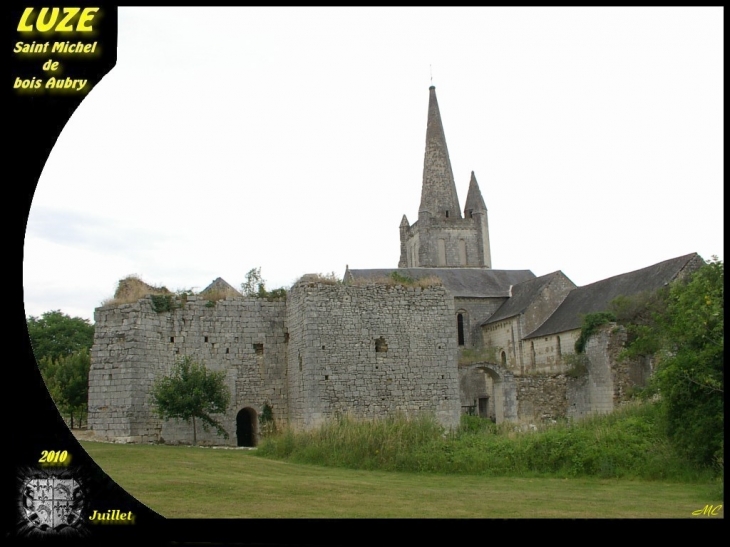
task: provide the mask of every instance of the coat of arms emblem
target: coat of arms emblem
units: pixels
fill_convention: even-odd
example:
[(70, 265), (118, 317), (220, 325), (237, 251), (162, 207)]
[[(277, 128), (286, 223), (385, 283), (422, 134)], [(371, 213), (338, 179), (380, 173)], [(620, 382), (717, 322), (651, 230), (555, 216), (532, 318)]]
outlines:
[(29, 478), (24, 484), (22, 491), (22, 506), (25, 518), (30, 525), (44, 531), (59, 531), (69, 527), (77, 527), (82, 521), (81, 513), (83, 508), (84, 495), (80, 484), (73, 478), (59, 478), (55, 476)]

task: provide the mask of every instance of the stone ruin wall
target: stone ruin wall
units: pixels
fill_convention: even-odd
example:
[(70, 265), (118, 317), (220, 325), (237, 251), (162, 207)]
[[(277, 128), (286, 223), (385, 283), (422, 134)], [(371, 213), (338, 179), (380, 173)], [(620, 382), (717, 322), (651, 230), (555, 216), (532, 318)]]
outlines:
[(290, 291), (288, 305), (290, 335), (288, 369), (290, 417), (293, 425), (306, 428), (315, 427), (328, 418), (347, 413), (358, 418), (378, 418), (398, 412), (411, 416), (424, 412), (433, 413), (445, 427), (459, 426), (460, 410), (456, 357), (456, 335), (453, 299), (442, 286), (421, 288), (396, 285), (378, 285), (352, 286), (311, 282), (296, 284)]
[[(537, 420), (547, 420), (561, 418), (581, 419), (590, 415), (610, 413), (629, 400), (635, 387), (644, 387), (652, 372), (650, 361), (645, 359), (618, 359), (626, 341), (626, 330), (614, 323), (610, 323), (599, 328), (586, 343), (587, 371), (583, 374), (568, 374), (567, 363), (562, 364), (558, 373), (546, 373), (517, 377), (520, 419), (528, 419), (532, 416)], [(570, 353), (574, 353), (573, 344), (578, 335), (578, 330), (561, 334), (561, 345), (569, 341)], [(554, 336), (546, 343), (554, 342)]]
[(535, 423), (555, 420), (566, 417), (569, 403), (567, 397), (567, 387), (569, 378), (562, 374), (544, 374), (516, 376), (518, 412), (519, 420)]
[(215, 371), (224, 370), (233, 401), (226, 415), (220, 418), (230, 437), (226, 442), (212, 429), (206, 433), (199, 423), (197, 434), (199, 444), (236, 444), (236, 415), (242, 408), (251, 407), (259, 416), (265, 403), (271, 406), (276, 422), (287, 422), (296, 427), (314, 427), (326, 419), (347, 412), (362, 418), (375, 418), (400, 411), (408, 415), (431, 411), (445, 427), (458, 426), (460, 413), (453, 300), (441, 286), (423, 288), (381, 285), (353, 286), (318, 284), (295, 284), (286, 302), (249, 297), (235, 297), (212, 302), (201, 296), (171, 297), (172, 310), (157, 312), (150, 295), (135, 303), (102, 307), (95, 310), (95, 335), (89, 384), (89, 425), (98, 438), (127, 442), (150, 442), (185, 443), (192, 441), (192, 426), (177, 420), (161, 421), (153, 412), (149, 395), (154, 378), (168, 374), (176, 360), (186, 355)]
[[(623, 328), (612, 323), (599, 328), (586, 345), (587, 368), (584, 374), (570, 371), (571, 363), (558, 360), (555, 349), (556, 335), (533, 340), (540, 364), (536, 371), (514, 372), (514, 401), (510, 401), (509, 393), (502, 394), (506, 405), (516, 405), (517, 411), (515, 417), (519, 421), (536, 423), (567, 418), (580, 419), (596, 413), (609, 413), (629, 400), (635, 387), (644, 387), (652, 372), (651, 360), (645, 359), (620, 360), (619, 356), (626, 342), (626, 333)], [(498, 386), (472, 366), (460, 366), (460, 388), (463, 408), (474, 406), (479, 397), (489, 396), (489, 415), (496, 414), (493, 404)], [(561, 346), (570, 351), (563, 351), (563, 356), (574, 353), (573, 344), (580, 330), (561, 333)], [(491, 326), (490, 337), (497, 337), (509, 328), (509, 320)], [(500, 366), (492, 364), (491, 368), (498, 371)]]
[[(212, 430), (206, 432), (198, 426), (199, 444), (236, 444), (236, 413), (249, 406), (259, 415), (267, 403), (279, 423), (287, 422), (296, 427), (311, 428), (341, 413), (363, 418), (375, 418), (401, 411), (408, 415), (431, 411), (447, 427), (457, 426), (462, 407), (472, 405), (479, 396), (490, 395), (490, 412), (511, 419), (537, 421), (610, 412), (629, 397), (632, 387), (645, 384), (652, 367), (646, 361), (617, 361), (627, 334), (613, 324), (602, 327), (587, 343), (588, 374), (576, 378), (565, 375), (565, 371), (515, 374), (508, 390), (492, 376), (475, 370), (458, 370), (454, 300), (442, 286), (422, 288), (396, 285), (351, 286), (310, 282), (294, 285), (286, 302), (239, 296), (211, 303), (203, 296), (173, 297), (174, 310), (157, 313), (150, 295), (133, 304), (97, 308), (89, 385), (89, 425), (98, 437), (126, 442), (191, 442), (192, 426), (175, 420), (162, 421), (153, 414), (149, 392), (154, 379), (169, 372), (175, 360), (187, 355), (214, 370), (224, 370), (233, 401), (222, 421), (230, 436), (226, 442)], [(491, 367), (503, 376), (510, 370)]]
[(221, 420), (230, 437), (226, 442), (212, 429), (206, 433), (198, 423), (197, 434), (199, 444), (236, 444), (236, 415), (241, 408), (250, 407), (260, 413), (265, 402), (272, 406), (275, 418), (288, 416), (285, 378), (286, 366), (286, 305), (284, 301), (270, 301), (249, 297), (240, 297), (212, 302), (201, 296), (188, 296), (186, 302), (173, 296), (174, 310), (159, 313), (154, 309), (152, 298), (148, 296), (135, 303), (98, 308), (95, 312), (95, 334), (89, 383), (89, 425), (98, 437), (129, 442), (191, 442), (192, 426), (174, 419), (163, 422), (154, 415), (149, 398), (150, 387), (156, 377), (167, 374), (176, 360), (186, 355), (214, 370), (226, 371), (226, 382), (232, 396), (229, 410)]

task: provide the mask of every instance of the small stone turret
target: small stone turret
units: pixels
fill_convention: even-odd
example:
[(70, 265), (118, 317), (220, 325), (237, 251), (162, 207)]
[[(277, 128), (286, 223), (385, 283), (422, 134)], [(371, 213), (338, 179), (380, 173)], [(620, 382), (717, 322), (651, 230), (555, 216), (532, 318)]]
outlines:
[(479, 260), (484, 267), (491, 268), (491, 253), (489, 237), (488, 220), (487, 209), (474, 173), (472, 172), (464, 212), (465, 218), (472, 218), (477, 227), (478, 233), (478, 239), (477, 250), (479, 254)]
[(408, 267), (407, 254), (406, 241), (410, 225), (405, 214), (404, 214), (400, 224), (400, 257), (398, 265), (399, 268), (403, 268)]

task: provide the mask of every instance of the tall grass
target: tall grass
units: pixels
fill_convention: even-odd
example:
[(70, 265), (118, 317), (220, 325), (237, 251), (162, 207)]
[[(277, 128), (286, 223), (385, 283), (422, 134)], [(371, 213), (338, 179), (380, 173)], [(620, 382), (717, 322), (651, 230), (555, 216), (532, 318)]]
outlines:
[(296, 432), (288, 428), (276, 435), (265, 440), (259, 447), (257, 454), (280, 459), (287, 459), (301, 463), (310, 463), (331, 466), (371, 470), (398, 470), (409, 469), (409, 456), (414, 449), (441, 441), (443, 437), (443, 428), (430, 416), (424, 416), (408, 420), (404, 415), (397, 415), (374, 421), (365, 421), (357, 420), (347, 414), (327, 423), (318, 429), (307, 432)]
[(611, 414), (589, 418), (575, 423), (556, 424), (541, 431), (522, 431), (510, 424), (495, 425), (487, 420), (464, 416), (459, 430), (448, 433), (431, 417), (412, 419), (396, 416), (374, 421), (359, 421), (349, 417), (338, 418), (316, 430), (307, 432), (284, 431), (275, 436), (263, 440), (257, 452), (259, 456), (288, 460), (293, 462), (358, 469), (505, 476), (589, 477), (692, 481), (712, 479), (713, 470), (692, 466), (674, 450), (666, 437), (662, 414), (655, 404), (646, 403), (639, 405), (630, 405)]

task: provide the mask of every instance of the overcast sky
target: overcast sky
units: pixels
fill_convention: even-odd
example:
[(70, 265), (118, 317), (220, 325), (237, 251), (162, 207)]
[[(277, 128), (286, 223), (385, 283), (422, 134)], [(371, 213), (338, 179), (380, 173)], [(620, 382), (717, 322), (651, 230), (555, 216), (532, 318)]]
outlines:
[(692, 252), (723, 257), (723, 9), (700, 8), (119, 8), (118, 65), (92, 90), (65, 127), (42, 173), (28, 220), (24, 260), (24, 290), (27, 316), (55, 309), (92, 320), (94, 308), (113, 294), (119, 279), (133, 273), (170, 289), (203, 289), (219, 275), (238, 288), (248, 270), (260, 266), (269, 289), (289, 285), (303, 274), (397, 266), (401, 216), (416, 222), (421, 188), (429, 85), (435, 85), (462, 210), (472, 169), (475, 173), (488, 208), (494, 269), (529, 269), (538, 276), (560, 270), (580, 286)]

